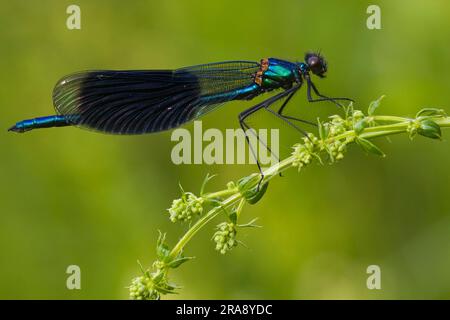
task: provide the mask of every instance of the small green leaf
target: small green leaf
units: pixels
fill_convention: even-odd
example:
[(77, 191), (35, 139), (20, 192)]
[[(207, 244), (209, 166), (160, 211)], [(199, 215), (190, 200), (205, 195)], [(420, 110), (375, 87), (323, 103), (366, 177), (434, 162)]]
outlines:
[[(263, 184), (259, 186), (260, 178), (261, 180), (261, 175), (256, 173), (249, 176), (242, 178), (238, 182), (238, 188), (240, 193), (241, 193), (248, 203), (253, 204), (257, 203), (262, 197), (266, 191), (268, 186), (267, 182)], [(260, 187), (258, 191), (258, 186)]]
[(202, 184), (200, 191), (200, 196), (203, 196), (204, 194), (204, 190), (206, 186), (206, 185), (210, 180), (216, 176), (217, 175), (210, 175), (208, 172)]
[(354, 109), (353, 105), (353, 101), (352, 101), (346, 106), (344, 106), (345, 114), (345, 118), (347, 118), (351, 115), (353, 114)]
[(368, 108), (368, 114), (369, 116), (373, 115), (376, 110), (380, 105), (381, 104), (381, 100), (386, 96), (384, 95), (382, 95), (381, 97), (376, 100), (371, 102)]
[(212, 198), (206, 198), (205, 200), (205, 204), (209, 204), (213, 206), (214, 207), (220, 206), (222, 203), (222, 199), (219, 198), (219, 197), (216, 197)]
[(441, 139), (441, 129), (439, 125), (435, 122), (429, 119), (420, 122), (420, 126), (417, 130), (417, 133), (423, 136), (434, 139)]
[(166, 235), (164, 232), (164, 234), (159, 231), (159, 236), (157, 241), (157, 245), (156, 252), (157, 256), (160, 261), (163, 261), (169, 256), (170, 252), (168, 245), (165, 243), (165, 239)]
[(180, 182), (179, 181), (179, 186), (181, 194), (181, 199), (186, 200), (186, 194)]
[(363, 131), (368, 125), (367, 119), (365, 118), (363, 118), (355, 123), (354, 128), (355, 133), (358, 135), (363, 132)]
[(181, 256), (168, 263), (167, 266), (174, 269), (178, 267), (182, 264), (195, 258), (193, 257), (185, 257)]
[(145, 270), (142, 265), (140, 261), (138, 260), (137, 259), (137, 263), (139, 267), (141, 272), (143, 273), (141, 274), (147, 275), (148, 273), (149, 272)]
[(254, 188), (245, 192), (244, 197), (249, 204), (255, 204), (262, 198), (266, 191), (268, 186), (268, 181), (260, 186), (259, 190), (257, 189), (258, 187), (257, 186)]
[(175, 292), (176, 287), (170, 285), (166, 285), (163, 287), (156, 284), (154, 284), (155, 289), (160, 293), (165, 294), (177, 294), (176, 290)]
[(359, 138), (356, 139), (356, 143), (362, 147), (366, 152), (371, 153), (384, 157), (385, 155), (377, 146), (370, 141), (366, 139), (357, 137)]
[(237, 225), (238, 227), (243, 228), (259, 228), (263, 227), (254, 223), (259, 219), (257, 218), (252, 219), (250, 222), (249, 222), (245, 224), (241, 224)]
[(319, 118), (317, 118), (318, 128), (319, 136), (321, 140), (322, 140), (326, 139), (328, 135), (327, 130), (327, 128), (325, 128)]
[(232, 223), (236, 224), (237, 222), (237, 214), (236, 210), (232, 210), (228, 215), (229, 218)]
[(423, 108), (416, 114), (416, 118), (421, 117), (445, 117), (446, 115), (445, 111), (443, 109), (433, 108)]
[(153, 273), (152, 276), (152, 281), (155, 283), (157, 283), (161, 281), (165, 278), (165, 273), (161, 271), (160, 271), (156, 273)]

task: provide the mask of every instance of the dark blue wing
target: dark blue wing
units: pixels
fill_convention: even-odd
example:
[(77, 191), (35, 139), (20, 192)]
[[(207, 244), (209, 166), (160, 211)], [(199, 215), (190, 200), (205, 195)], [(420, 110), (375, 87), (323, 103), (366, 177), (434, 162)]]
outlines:
[(56, 86), (53, 93), (54, 106), (58, 114), (62, 115), (74, 125), (108, 133), (123, 134), (138, 134), (161, 131), (177, 127), (212, 110), (222, 103), (236, 99), (248, 99), (256, 95), (259, 89), (254, 83), (253, 77), (259, 68), (259, 64), (254, 62), (238, 61), (202, 65), (175, 70), (97, 71), (90, 71), (72, 74), (61, 79)]

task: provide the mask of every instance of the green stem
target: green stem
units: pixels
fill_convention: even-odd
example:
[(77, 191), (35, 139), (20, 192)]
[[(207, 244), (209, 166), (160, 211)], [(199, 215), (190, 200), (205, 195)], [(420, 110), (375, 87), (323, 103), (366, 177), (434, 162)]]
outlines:
[(236, 188), (232, 189), (228, 189), (212, 193), (208, 193), (203, 196), (206, 198), (211, 199), (225, 197), (229, 196), (236, 193), (239, 190)]
[(243, 198), (242, 198), (239, 203), (237, 209), (236, 208), (237, 220), (238, 220), (242, 211), (243, 207), (245, 203), (245, 199)]
[[(196, 222), (184, 235), (173, 248), (170, 254), (170, 258), (176, 258), (185, 246), (200, 229), (212, 220), (223, 210), (242, 200), (243, 196), (239, 193), (237, 189), (226, 189), (218, 192), (207, 194), (207, 198), (230, 196), (223, 201), (221, 206), (214, 208)], [(373, 138), (391, 135), (406, 132), (409, 124), (412, 119), (390, 116), (373, 116), (373, 120), (378, 121), (397, 122), (389, 125), (380, 125), (367, 128), (358, 136), (362, 138)], [(295, 159), (295, 156), (291, 156), (270, 167), (263, 172), (264, 176), (264, 183), (268, 182), (279, 173), (291, 167)], [(356, 133), (353, 129), (336, 136), (325, 140), (325, 144), (331, 142), (349, 137), (356, 137)], [(441, 127), (450, 127), (450, 117), (432, 119)]]
[(371, 118), (375, 121), (394, 122), (402, 122), (414, 120), (414, 119), (407, 118), (403, 117), (395, 116), (385, 116), (381, 115), (379, 116), (373, 116), (369, 117)]
[(169, 261), (177, 257), (179, 253), (183, 250), (184, 247), (197, 232), (205, 225), (216, 217), (221, 211), (237, 202), (238, 200), (242, 199), (242, 195), (237, 192), (231, 196), (223, 201), (221, 206), (216, 207), (211, 210), (204, 216), (197, 221), (184, 235), (173, 248), (169, 255)]

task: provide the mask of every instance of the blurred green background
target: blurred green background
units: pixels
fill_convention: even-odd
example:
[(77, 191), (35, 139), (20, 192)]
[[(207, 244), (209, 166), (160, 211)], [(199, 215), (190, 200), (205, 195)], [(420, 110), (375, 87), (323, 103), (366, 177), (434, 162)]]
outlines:
[[(149, 266), (154, 259), (158, 229), (166, 232), (172, 245), (186, 228), (169, 222), (166, 209), (179, 194), (178, 181), (188, 190), (197, 192), (207, 172), (220, 175), (209, 185), (210, 190), (222, 189), (228, 181), (237, 179), (256, 170), (255, 165), (173, 165), (170, 158), (171, 148), (170, 133), (138, 136), (109, 136), (71, 128), (41, 130), (22, 135), (9, 133), (5, 130), (18, 120), (53, 113), (51, 94), (54, 85), (61, 76), (78, 70), (95, 69), (141, 69), (172, 68), (209, 62), (238, 59), (259, 61), (262, 57), (276, 57), (300, 61), (307, 50), (321, 49), (330, 64), (327, 79), (315, 81), (322, 92), (329, 95), (350, 96), (363, 108), (382, 94), (388, 95), (378, 113), (411, 116), (421, 107), (443, 107), (450, 112), (450, 6), (448, 1), (269, 1), (105, 1), (1, 1), (0, 26), (1, 183), (0, 188), (0, 298), (41, 299), (127, 299), (126, 287), (139, 270), (136, 259)], [(211, 240), (214, 223), (190, 243), (186, 253), (198, 257), (171, 274), (173, 281), (185, 287), (174, 298), (232, 299), (237, 298), (267, 299), (354, 298), (450, 298), (450, 193), (448, 188), (450, 151), (449, 132), (445, 132), (443, 143), (419, 137), (412, 142), (405, 136), (378, 140), (378, 144), (388, 156), (384, 159), (366, 155), (354, 146), (342, 162), (332, 166), (313, 165), (298, 174), (293, 170), (272, 181), (265, 197), (257, 205), (245, 207), (244, 215), (248, 219), (259, 217), (264, 228), (245, 230), (238, 235), (249, 248), (239, 247), (225, 257), (217, 253)], [(203, 118), (203, 128), (238, 128), (237, 114), (252, 102), (234, 102)], [(306, 104), (304, 91), (291, 102), (290, 110), (323, 117), (337, 110), (327, 104)], [(382, 30), (368, 30), (366, 7), (376, 3), (382, 8)], [(73, 263), (81, 267), (81, 290), (67, 290), (65, 269)], [(373, 264), (380, 265), (382, 274), (382, 290), (368, 290), (366, 268)], [(68, 30), (66, 9), (71, 3), (81, 6), (81, 30)], [(282, 136), (286, 155), (291, 141), (299, 138), (295, 131)], [(265, 119), (267, 126), (278, 125)]]

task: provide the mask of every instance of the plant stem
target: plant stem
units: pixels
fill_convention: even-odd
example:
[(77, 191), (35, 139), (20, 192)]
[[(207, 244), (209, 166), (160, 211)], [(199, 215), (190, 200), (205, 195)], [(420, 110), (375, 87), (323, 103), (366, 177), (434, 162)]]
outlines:
[(236, 188), (232, 189), (228, 189), (212, 193), (208, 193), (204, 195), (206, 198), (211, 199), (223, 197), (225, 197), (236, 193), (239, 190)]
[[(205, 195), (209, 198), (229, 196), (223, 201), (221, 205), (212, 209), (195, 223), (183, 236), (174, 247), (170, 253), (169, 257), (174, 258), (179, 255), (185, 246), (200, 229), (216, 217), (222, 210), (235, 204), (239, 201), (243, 200), (243, 196), (239, 192), (237, 188), (212, 193)], [(414, 119), (392, 116), (372, 116), (373, 121), (396, 122), (388, 125), (378, 125), (366, 128), (358, 137), (368, 139), (401, 133), (405, 133), (410, 123)], [(293, 166), (295, 156), (291, 156), (270, 167), (263, 172), (264, 176), (263, 184), (269, 181), (279, 173)], [(351, 137), (356, 137), (355, 130), (350, 130), (341, 134), (325, 140), (326, 143)], [(450, 127), (450, 117), (441, 117), (443, 118), (432, 119), (442, 128)]]
[(402, 122), (407, 121), (414, 120), (414, 119), (402, 117), (396, 116), (386, 116), (381, 115), (377, 116), (371, 116), (371, 118), (375, 121), (395, 122)]
[(169, 258), (173, 259), (182, 251), (184, 247), (197, 232), (205, 225), (217, 216), (221, 211), (235, 203), (243, 197), (240, 193), (236, 191), (237, 192), (223, 201), (221, 206), (216, 207), (211, 210), (204, 216), (197, 221), (184, 235), (173, 248), (169, 255)]

